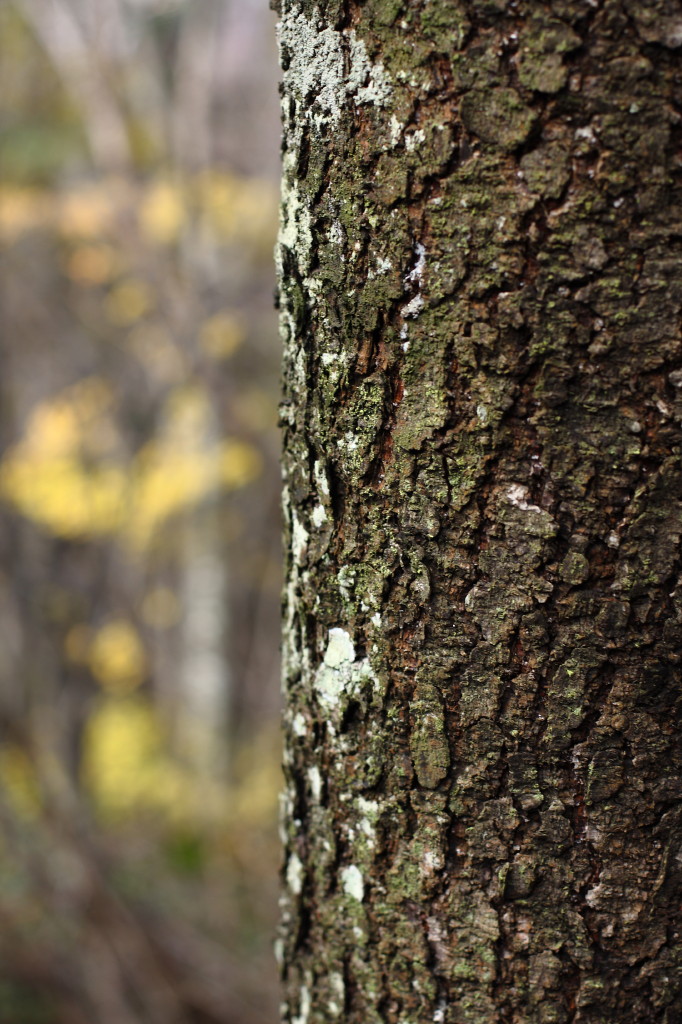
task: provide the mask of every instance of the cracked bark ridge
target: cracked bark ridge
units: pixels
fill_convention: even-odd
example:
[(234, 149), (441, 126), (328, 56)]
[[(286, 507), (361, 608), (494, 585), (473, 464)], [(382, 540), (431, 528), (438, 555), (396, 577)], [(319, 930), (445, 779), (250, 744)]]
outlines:
[(682, 8), (671, 0), (347, 0), (281, 0), (279, 32), (283, 73), (283, 205), (278, 251), (285, 393), (283, 403), (287, 577), (284, 618), (285, 754), (283, 964), (286, 1020), (294, 1024), (570, 1024), (676, 1024), (682, 1020), (682, 803), (680, 696), (682, 476), (680, 423), (682, 419)]

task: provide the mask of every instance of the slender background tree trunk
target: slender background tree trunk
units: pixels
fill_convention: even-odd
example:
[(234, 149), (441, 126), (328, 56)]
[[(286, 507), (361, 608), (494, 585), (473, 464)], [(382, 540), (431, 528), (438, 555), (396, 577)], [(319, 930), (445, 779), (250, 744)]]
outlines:
[(682, 871), (679, 540), (682, 533), (680, 438), (682, 263), (682, 9), (678, 3), (634, 0), (410, 0), (282, 0), (280, 34), (283, 73), (284, 192), (279, 250), (286, 389), (283, 406), (288, 574), (284, 642), (287, 709), (283, 966), (288, 1020), (457, 1024), (672, 1024), (682, 1021), (680, 906)]

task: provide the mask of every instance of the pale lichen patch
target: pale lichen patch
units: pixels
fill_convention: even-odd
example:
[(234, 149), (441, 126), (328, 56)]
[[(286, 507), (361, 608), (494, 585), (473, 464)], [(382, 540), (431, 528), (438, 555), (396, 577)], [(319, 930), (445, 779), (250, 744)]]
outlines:
[(311, 998), (309, 990), (306, 985), (302, 985), (300, 990), (299, 1001), (299, 1013), (292, 1018), (292, 1024), (307, 1024), (310, 1013), (311, 1005)]
[(315, 123), (319, 126), (329, 123), (337, 125), (350, 97), (358, 105), (369, 104), (378, 108), (384, 106), (393, 92), (390, 79), (382, 64), (372, 64), (364, 42), (354, 31), (340, 32), (330, 27), (320, 28), (320, 12), (314, 11), (309, 19), (304, 12), (284, 14), (278, 28), (278, 40), (283, 59), (286, 92), (298, 93), (306, 104), (310, 105)]
[(507, 497), (511, 504), (524, 511), (534, 511), (541, 512), (542, 510), (538, 506), (528, 502), (529, 493), (528, 488), (520, 484), (514, 484), (507, 490)]
[(353, 662), (355, 658), (355, 649), (352, 641), (348, 633), (344, 630), (340, 628), (334, 628), (329, 631), (329, 639), (327, 649), (324, 656), (324, 661), (325, 665), (331, 668), (337, 668), (349, 662)]
[(345, 984), (343, 975), (336, 971), (332, 971), (329, 976), (329, 987), (334, 998), (328, 1002), (328, 1008), (331, 1015), (336, 1017), (340, 1015), (344, 1006), (345, 996)]
[(297, 712), (292, 721), (292, 728), (294, 735), (300, 738), (306, 735), (307, 731), (307, 725), (305, 717), (301, 712)]
[(421, 295), (417, 294), (401, 309), (401, 315), (403, 318), (416, 317), (424, 306), (424, 301)]
[(295, 895), (299, 895), (302, 890), (304, 871), (302, 862), (297, 855), (294, 853), (290, 856), (286, 871), (286, 881), (289, 889)]
[(415, 265), (405, 278), (405, 285), (411, 282), (421, 286), (424, 271), (426, 264), (426, 250), (423, 244), (417, 242), (415, 249), (417, 257), (417, 261)]
[(415, 247), (415, 251), (417, 258), (415, 265), (404, 277), (404, 285), (408, 287), (416, 285), (418, 292), (401, 309), (401, 315), (403, 319), (407, 318), (416, 317), (424, 306), (424, 300), (420, 293), (423, 282), (424, 271), (426, 264), (426, 251), (425, 246), (421, 243), (417, 243)]
[(309, 538), (308, 532), (292, 510), (292, 541), (291, 543), (294, 560), (297, 565), (302, 564), (303, 558), (307, 549)]
[(321, 774), (317, 766), (311, 766), (308, 771), (308, 779), (312, 796), (315, 801), (319, 802), (322, 790), (322, 781)]
[(339, 449), (344, 450), (350, 453), (358, 449), (360, 442), (357, 436), (356, 436), (350, 431), (346, 432), (345, 437), (338, 440), (337, 445)]
[[(344, 245), (345, 235), (343, 227), (339, 221), (335, 220), (331, 226), (328, 233), (329, 241), (335, 246), (340, 248)], [(344, 253), (340, 253), (341, 260), (345, 259)]]
[(380, 806), (378, 802), (360, 797), (358, 797), (357, 806), (361, 816), (358, 823), (358, 829), (367, 839), (369, 848), (374, 847), (374, 841), (376, 833), (376, 824), (378, 820), (380, 812)]
[(312, 245), (311, 215), (308, 205), (301, 201), (300, 190), (297, 185), (288, 181), (285, 175), (282, 182), (281, 208), (282, 212), (278, 238), (279, 245), (276, 254), (276, 261), (278, 265), (278, 272), (282, 272), (281, 246), (301, 255), (309, 252)]
[(329, 497), (330, 491), (327, 476), (321, 463), (316, 460), (313, 469), (313, 473), (318, 492), (325, 497)]
[(351, 602), (356, 582), (357, 574), (357, 570), (350, 566), (342, 566), (337, 573), (337, 581), (340, 593), (345, 602)]
[(393, 113), (390, 120), (390, 139), (392, 147), (396, 147), (402, 138), (403, 126)]
[(347, 895), (361, 903), (364, 898), (364, 883), (362, 874), (356, 865), (350, 865), (341, 870), (341, 880), (342, 886)]
[(392, 95), (392, 88), (390, 79), (382, 64), (373, 65), (370, 61), (364, 41), (358, 37), (354, 30), (349, 33), (350, 45), (350, 68), (348, 76), (347, 93), (355, 96), (355, 104), (366, 104), (379, 108), (383, 107)]
[(314, 526), (319, 529), (327, 520), (327, 512), (323, 505), (320, 504), (315, 507), (311, 515), (311, 520)]
[(376, 679), (367, 657), (356, 661), (354, 644), (349, 634), (341, 628), (334, 628), (329, 630), (327, 647), (322, 662), (317, 671), (314, 678), (315, 689), (321, 702), (331, 709), (343, 710), (351, 696), (357, 693), (367, 681)]
[(408, 151), (412, 151), (424, 142), (426, 137), (423, 129), (418, 129), (405, 137), (405, 146)]

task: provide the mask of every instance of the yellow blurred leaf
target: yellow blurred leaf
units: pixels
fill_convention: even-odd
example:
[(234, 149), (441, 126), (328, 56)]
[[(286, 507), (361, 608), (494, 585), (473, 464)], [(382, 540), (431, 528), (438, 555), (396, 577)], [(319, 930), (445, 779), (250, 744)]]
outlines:
[(269, 251), (275, 240), (278, 217), (279, 195), (271, 182), (245, 178), (241, 185), (238, 203), (235, 210), (231, 231), (236, 239), (254, 243), (265, 252)]
[(104, 409), (110, 407), (113, 401), (113, 391), (108, 381), (101, 377), (95, 376), (89, 376), (78, 381), (62, 393), (63, 397), (72, 401), (76, 408), (79, 416), (83, 419), (91, 419), (101, 416)]
[(186, 212), (183, 194), (179, 186), (168, 181), (156, 181), (151, 185), (142, 201), (139, 212), (141, 226), (143, 231), (151, 241), (162, 244), (168, 244), (177, 241), (185, 221)]
[(152, 309), (155, 304), (153, 295), (148, 285), (143, 280), (130, 278), (114, 287), (105, 298), (105, 310), (107, 317), (112, 324), (123, 327), (132, 325)]
[(115, 465), (85, 468), (79, 460), (67, 457), (23, 458), (22, 453), (15, 450), (9, 454), (0, 466), (0, 492), (24, 514), (59, 536), (74, 538), (100, 535), (112, 532), (120, 525), (127, 489), (127, 480), (122, 469)]
[(234, 397), (232, 404), (232, 410), (239, 422), (250, 432), (260, 433), (275, 427), (277, 420), (277, 404), (275, 394), (258, 387), (248, 387), (241, 389)]
[(147, 670), (147, 659), (141, 639), (131, 623), (124, 620), (114, 620), (102, 627), (95, 635), (90, 646), (88, 660), (90, 668), (95, 678), (106, 691), (119, 695), (128, 693), (139, 687), (144, 680)]
[(263, 460), (259, 451), (251, 444), (235, 439), (227, 439), (221, 444), (220, 474), (223, 484), (229, 489), (236, 489), (247, 485), (259, 476), (263, 468)]
[(27, 426), (25, 446), (26, 450), (44, 457), (56, 457), (69, 455), (77, 449), (81, 438), (81, 425), (75, 405), (67, 400), (58, 400), (53, 402), (49, 401), (38, 405), (29, 419)]
[(271, 728), (265, 728), (240, 749), (235, 764), (235, 780), (230, 788), (229, 798), (231, 812), (235, 819), (245, 825), (266, 825), (272, 822), (275, 817), (277, 804), (282, 783), (281, 766), (281, 738), (278, 731)]
[(266, 248), (272, 245), (276, 232), (278, 204), (278, 191), (272, 182), (262, 179), (239, 177), (222, 172), (210, 171), (199, 176), (196, 184), (199, 204), (203, 217), (205, 229), (224, 241), (258, 242)]
[(0, 189), (0, 238), (10, 242), (14, 241), (23, 234), (37, 227), (43, 226), (49, 222), (50, 206), (50, 198), (46, 194), (33, 189), (4, 186)]
[(162, 734), (150, 704), (138, 698), (104, 700), (88, 720), (85, 731), (82, 771), (85, 783), (100, 810), (107, 814), (118, 815), (138, 809), (140, 804), (149, 803), (150, 780), (154, 780), (162, 750)]
[(93, 635), (91, 628), (82, 622), (73, 626), (68, 632), (64, 641), (64, 648), (67, 658), (75, 664), (87, 664)]
[(184, 356), (168, 334), (160, 325), (143, 323), (138, 325), (129, 333), (128, 344), (132, 352), (152, 378), (162, 384), (172, 384), (187, 375), (187, 369)]
[(162, 814), (169, 823), (186, 820), (195, 816), (207, 794), (198, 791), (197, 783), (184, 768), (173, 760), (166, 747), (165, 735), (156, 712), (151, 703), (138, 696), (105, 698), (89, 720), (85, 730), (82, 769), (83, 781), (101, 815), (107, 818), (123, 818), (140, 812), (151, 811)]
[(205, 451), (209, 444), (213, 433), (213, 415), (209, 395), (203, 387), (192, 384), (176, 389), (170, 393), (165, 405), (163, 431), (165, 442), (175, 448), (179, 445), (188, 450), (200, 449)]
[(109, 450), (117, 443), (112, 421), (107, 414), (113, 400), (111, 387), (100, 377), (89, 377), (81, 380), (57, 395), (38, 403), (28, 419), (25, 438), (21, 446), (22, 452), (43, 458), (72, 455), (82, 444), (89, 452)]
[(168, 629), (177, 624), (181, 615), (181, 606), (177, 596), (173, 590), (168, 587), (161, 586), (153, 589), (146, 594), (141, 604), (141, 616), (146, 625), (161, 630)]
[(0, 464), (0, 495), (24, 515), (56, 535), (68, 538), (92, 538), (112, 533), (139, 549), (149, 545), (158, 529), (175, 516), (190, 509), (223, 490), (245, 487), (263, 471), (262, 455), (253, 445), (235, 438), (219, 441), (216, 415), (206, 391), (194, 385), (177, 389), (169, 395), (157, 438), (143, 446), (132, 459), (127, 458), (113, 416), (114, 399), (110, 387), (101, 378), (87, 378), (38, 405), (29, 418), (24, 437), (7, 451)]
[(204, 352), (211, 358), (217, 360), (222, 360), (230, 357), (244, 341), (245, 337), (244, 327), (237, 316), (228, 312), (221, 312), (207, 319), (201, 326), (199, 336), (200, 344)]
[(37, 774), (34, 766), (24, 750), (15, 744), (0, 745), (0, 785), (7, 796), (15, 811), (24, 818), (33, 819), (39, 814), (41, 802), (39, 785)]
[(265, 730), (240, 754), (235, 782), (228, 788), (218, 779), (213, 781), (200, 772), (194, 772), (172, 756), (158, 711), (150, 701), (137, 694), (123, 697), (104, 696), (87, 722), (84, 734), (81, 778), (100, 816), (115, 820), (151, 811), (172, 827), (200, 822), (203, 828), (209, 821), (232, 834), (235, 825), (241, 838), (244, 829), (255, 829), (260, 845), (262, 828), (271, 828), (281, 785), (281, 752), (278, 738), (271, 729)]
[(216, 171), (207, 171), (197, 179), (197, 189), (200, 206), (204, 215), (208, 228), (220, 234), (231, 235), (233, 228), (239, 191), (238, 181), (234, 176)]
[(110, 232), (114, 224), (115, 212), (115, 196), (104, 184), (86, 184), (64, 195), (57, 217), (57, 225), (60, 233), (68, 237), (82, 238), (87, 239), (101, 237)]
[(0, 493), (24, 514), (61, 536), (76, 537), (110, 532), (120, 522), (127, 484), (124, 469), (112, 458), (119, 442), (109, 411), (112, 401), (111, 388), (99, 377), (86, 378), (36, 406), (28, 420), (24, 438), (9, 449), (0, 465)]
[(138, 455), (135, 461), (132, 508), (127, 527), (129, 536), (135, 546), (144, 546), (152, 537), (155, 531), (170, 517), (193, 506), (215, 489), (218, 483), (218, 461), (213, 453), (185, 452), (168, 449), (152, 441)]
[(66, 273), (75, 282), (82, 285), (101, 285), (111, 280), (118, 270), (119, 260), (114, 250), (108, 246), (100, 245), (82, 245), (75, 249), (70, 255), (66, 265)]

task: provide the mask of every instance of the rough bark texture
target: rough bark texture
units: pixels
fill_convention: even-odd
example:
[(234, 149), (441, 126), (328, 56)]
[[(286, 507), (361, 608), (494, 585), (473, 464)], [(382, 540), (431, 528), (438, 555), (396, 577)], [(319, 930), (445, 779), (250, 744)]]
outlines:
[(280, 34), (283, 73), (284, 196), (279, 250), (286, 392), (283, 407), (288, 567), (285, 620), (286, 751), (284, 965), (286, 1017), (294, 1024), (398, 1022), (448, 1024), (672, 1024), (682, 1021), (682, 727), (679, 719), (682, 588), (678, 587), (681, 505), (682, 312), (682, 6), (672, 0), (364, 0), (282, 0)]

